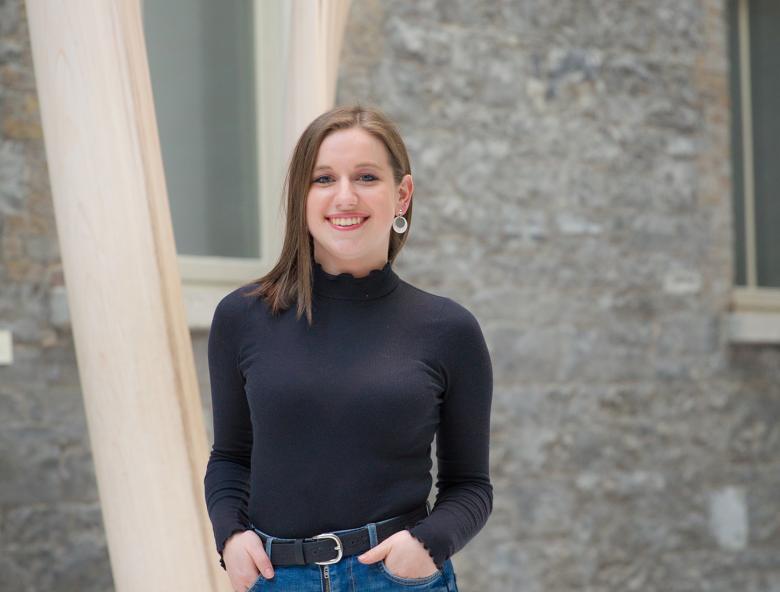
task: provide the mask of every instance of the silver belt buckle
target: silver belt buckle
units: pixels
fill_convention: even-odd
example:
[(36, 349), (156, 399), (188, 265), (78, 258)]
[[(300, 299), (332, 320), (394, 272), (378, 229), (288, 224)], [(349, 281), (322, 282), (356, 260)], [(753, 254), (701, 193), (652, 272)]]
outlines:
[(338, 536), (332, 533), (324, 533), (311, 537), (316, 539), (321, 538), (329, 538), (335, 541), (336, 545), (337, 554), (336, 558), (330, 560), (318, 562), (313, 562), (319, 565), (327, 565), (336, 563), (342, 558), (343, 554), (343, 547), (341, 541)]

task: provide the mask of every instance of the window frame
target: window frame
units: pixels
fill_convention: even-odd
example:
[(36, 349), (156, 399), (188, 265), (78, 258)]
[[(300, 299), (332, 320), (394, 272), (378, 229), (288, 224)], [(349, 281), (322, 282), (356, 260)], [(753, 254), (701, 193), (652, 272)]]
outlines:
[[(745, 267), (746, 285), (734, 284), (731, 294), (729, 326), (730, 341), (744, 343), (780, 343), (780, 288), (758, 286), (757, 281), (757, 270), (755, 214), (752, 96), (751, 89), (749, 0), (736, 0), (738, 34), (740, 111), (742, 150), (744, 231)], [(737, 116), (732, 110), (732, 116)]]

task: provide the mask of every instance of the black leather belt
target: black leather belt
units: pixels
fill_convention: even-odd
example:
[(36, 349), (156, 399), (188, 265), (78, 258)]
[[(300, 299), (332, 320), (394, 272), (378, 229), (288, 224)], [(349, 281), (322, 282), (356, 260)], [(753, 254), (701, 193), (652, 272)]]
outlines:
[[(350, 532), (338, 535), (331, 532), (322, 533), (313, 537), (293, 539), (273, 539), (271, 543), (271, 561), (273, 565), (303, 565), (311, 563), (325, 565), (338, 562), (342, 557), (366, 552), (370, 547), (369, 531), (367, 525)], [(396, 532), (412, 526), (429, 514), (429, 508), (427, 500), (426, 505), (404, 514), (376, 523), (377, 544)], [(252, 528), (265, 545), (268, 537)]]

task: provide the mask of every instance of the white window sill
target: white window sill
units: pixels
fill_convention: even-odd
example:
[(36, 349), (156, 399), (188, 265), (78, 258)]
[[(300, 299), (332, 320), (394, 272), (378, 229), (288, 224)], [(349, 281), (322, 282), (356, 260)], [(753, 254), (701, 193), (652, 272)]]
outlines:
[(729, 341), (733, 343), (774, 344), (780, 343), (780, 313), (754, 312), (731, 312), (728, 316)]
[(733, 343), (758, 344), (780, 344), (780, 289), (772, 288), (753, 289), (741, 287), (737, 287), (733, 289), (731, 308), (727, 318), (729, 335), (729, 341)]
[[(262, 259), (238, 259), (215, 257), (192, 257), (179, 255), (178, 259), (179, 269), (182, 286), (182, 294), (188, 326), (191, 331), (209, 330), (215, 308), (221, 299), (231, 291), (265, 274), (274, 261), (270, 258)], [(51, 324), (60, 328), (70, 328), (71, 321), (67, 303), (67, 295), (65, 286), (56, 286), (50, 291), (49, 311)]]
[[(188, 326), (191, 331), (203, 331), (209, 329), (215, 308), (222, 297), (238, 286), (226, 285), (185, 285), (181, 288), (188, 322)], [(66, 289), (62, 286), (57, 286), (50, 291), (50, 321), (56, 328), (71, 329), (71, 320), (67, 304), (67, 298)]]

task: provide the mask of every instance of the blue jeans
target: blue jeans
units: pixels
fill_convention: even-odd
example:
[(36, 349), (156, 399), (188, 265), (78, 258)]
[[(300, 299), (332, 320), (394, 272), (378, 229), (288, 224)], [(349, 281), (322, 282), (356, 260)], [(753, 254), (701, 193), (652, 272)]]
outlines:
[[(357, 555), (345, 555), (336, 563), (325, 565), (312, 564), (300, 565), (274, 565), (274, 577), (267, 580), (261, 573), (246, 592), (259, 592), (269, 590), (275, 590), (287, 592), (386, 592), (393, 591), (458, 592), (455, 573), (450, 559), (445, 560), (442, 570), (437, 570), (434, 574), (420, 578), (409, 578), (401, 577), (390, 572), (381, 560), (371, 564), (364, 564), (357, 560)], [(258, 529), (252, 524), (252, 529), (266, 538), (265, 551), (272, 563), (271, 544), (273, 540), (293, 540), (273, 536)], [(386, 521), (364, 525), (368, 528), (371, 549), (378, 544), (376, 526)], [(336, 535), (346, 534), (358, 528), (334, 531)]]

